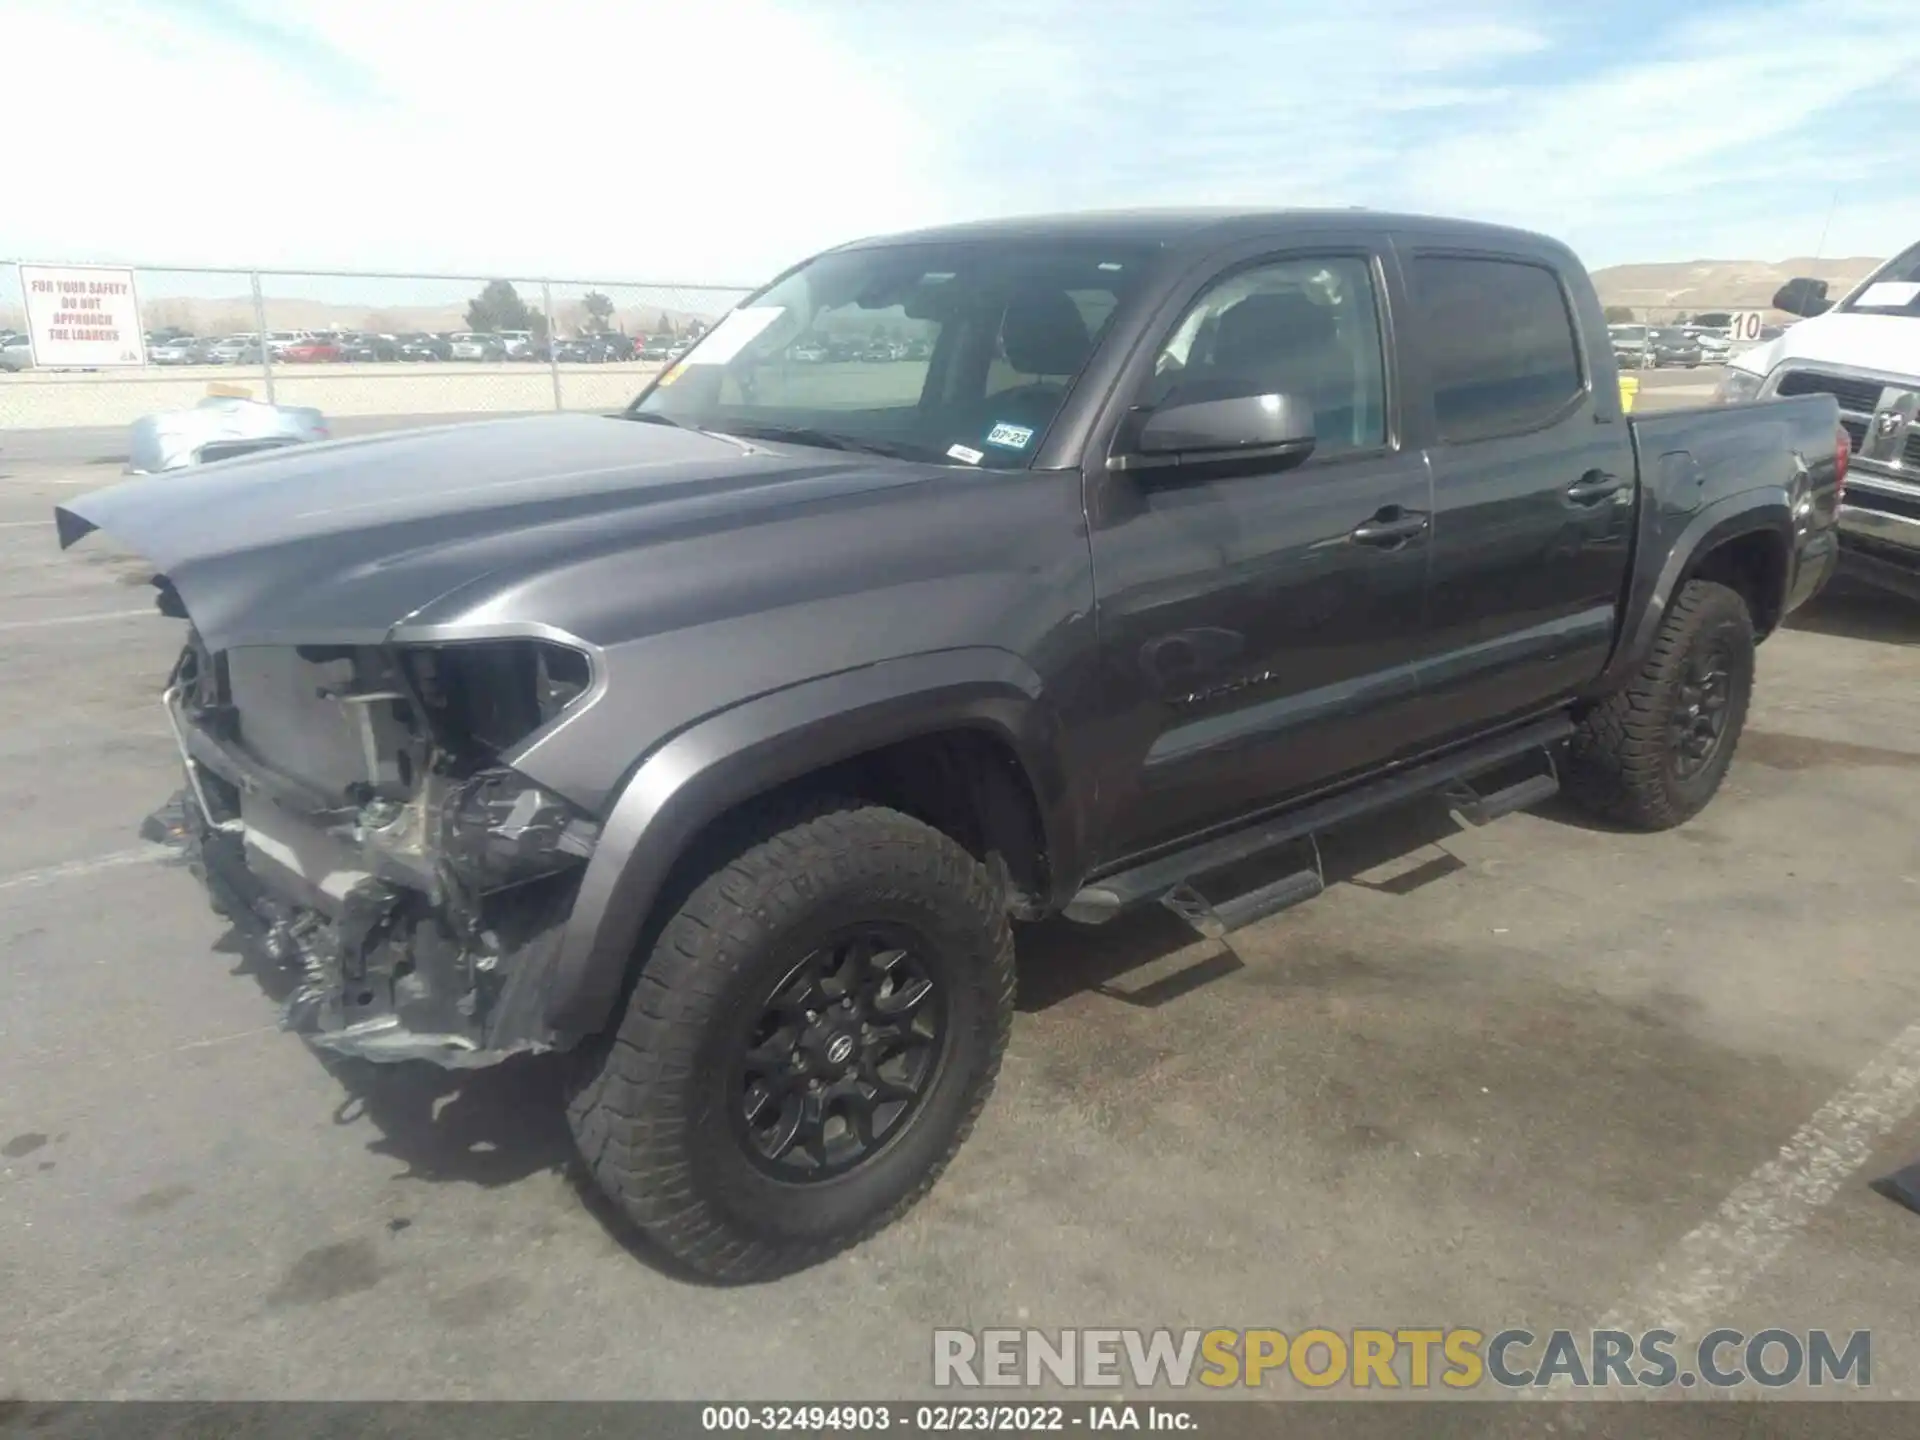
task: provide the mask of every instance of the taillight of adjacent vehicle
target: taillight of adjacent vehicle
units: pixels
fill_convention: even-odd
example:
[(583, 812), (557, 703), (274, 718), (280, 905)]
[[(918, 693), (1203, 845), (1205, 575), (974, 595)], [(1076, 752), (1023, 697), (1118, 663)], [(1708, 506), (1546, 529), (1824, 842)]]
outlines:
[(1836, 501), (1844, 495), (1845, 484), (1850, 464), (1852, 449), (1851, 438), (1843, 425), (1837, 429), (1835, 459), (1835, 479)]

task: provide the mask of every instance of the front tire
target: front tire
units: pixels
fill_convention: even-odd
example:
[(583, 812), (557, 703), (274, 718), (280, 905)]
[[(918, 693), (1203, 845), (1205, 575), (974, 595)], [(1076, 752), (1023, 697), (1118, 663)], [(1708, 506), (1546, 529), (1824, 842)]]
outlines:
[(1565, 780), (1569, 796), (1597, 815), (1637, 829), (1663, 831), (1698, 815), (1718, 791), (1736, 749), (1751, 698), (1756, 642), (1751, 617), (1743, 597), (1724, 585), (1698, 580), (1687, 583), (1669, 608), (1646, 661), (1629, 685), (1600, 703), (1583, 718), (1568, 750)]
[(568, 1109), (575, 1140), (596, 1183), (646, 1236), (695, 1272), (726, 1283), (764, 1279), (813, 1264), (884, 1228), (924, 1196), (964, 1141), (992, 1089), (1008, 1034), (1014, 987), (1013, 946), (1001, 893), (984, 866), (944, 834), (893, 809), (838, 800), (757, 824), (723, 852), (665, 923), (641, 966), (618, 1029), (581, 1053)]

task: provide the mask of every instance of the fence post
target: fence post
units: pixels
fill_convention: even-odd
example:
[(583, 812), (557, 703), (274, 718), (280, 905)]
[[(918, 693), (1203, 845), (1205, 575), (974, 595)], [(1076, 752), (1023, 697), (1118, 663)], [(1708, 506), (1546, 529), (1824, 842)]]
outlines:
[(550, 372), (555, 412), (564, 410), (561, 380), (557, 359), (557, 341), (551, 297), (551, 282), (542, 280), (542, 302), (546, 325)]
[(269, 335), (266, 324), (263, 294), (259, 272), (253, 270), (250, 275), (253, 304), (267, 404), (275, 404), (275, 392), (270, 350)]

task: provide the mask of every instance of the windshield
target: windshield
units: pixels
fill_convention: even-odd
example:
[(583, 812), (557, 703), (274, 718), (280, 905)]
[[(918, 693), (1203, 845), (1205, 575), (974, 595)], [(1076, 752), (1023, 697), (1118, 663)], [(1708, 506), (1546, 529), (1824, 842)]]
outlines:
[(1920, 243), (1892, 259), (1871, 277), (1858, 292), (1841, 307), (1845, 310), (1920, 316)]
[(1115, 311), (1142, 280), (1149, 251), (1136, 247), (1039, 240), (885, 245), (829, 253), (811, 261), (728, 315), (636, 402), (633, 411), (708, 430), (844, 448), (871, 448), (912, 457), (1005, 469), (1026, 468)]

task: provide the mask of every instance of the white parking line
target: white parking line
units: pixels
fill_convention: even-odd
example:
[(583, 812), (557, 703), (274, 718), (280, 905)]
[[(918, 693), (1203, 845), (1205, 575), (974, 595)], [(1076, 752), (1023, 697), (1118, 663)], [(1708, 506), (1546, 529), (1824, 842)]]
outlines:
[(0, 878), (0, 891), (38, 887), (73, 878), (81, 878), (101, 871), (136, 864), (157, 862), (177, 854), (173, 849), (158, 845), (147, 845), (139, 848), (107, 853), (93, 858), (65, 862)]
[(1684, 1237), (1626, 1301), (1600, 1323), (1603, 1328), (1639, 1331), (1658, 1327), (1695, 1335), (1707, 1323), (1725, 1321), (1725, 1308), (1771, 1265), (1818, 1210), (1830, 1202), (1869, 1159), (1878, 1143), (1920, 1104), (1920, 1022), (1903, 1031), (1840, 1092), (1823, 1104), (1781, 1150), (1730, 1193), (1714, 1217)]
[(158, 613), (149, 607), (138, 609), (128, 609), (105, 612), (94, 612), (80, 615), (16, 621), (0, 622), (0, 631), (9, 631), (35, 629), (44, 627), (98, 622), (135, 617), (148, 617)]
[(48, 520), (35, 520), (29, 521), (0, 522), (0, 529), (35, 528), (42, 528), (51, 527), (55, 522)]

